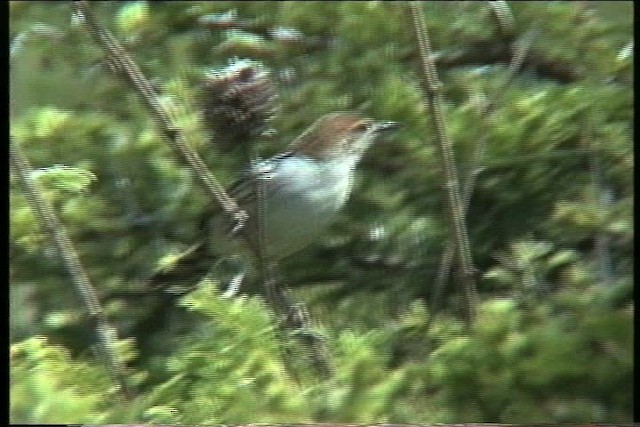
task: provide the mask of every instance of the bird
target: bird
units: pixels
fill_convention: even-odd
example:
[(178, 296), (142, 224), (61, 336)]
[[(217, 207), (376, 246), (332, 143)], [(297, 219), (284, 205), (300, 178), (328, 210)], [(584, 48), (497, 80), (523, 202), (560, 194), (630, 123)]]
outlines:
[(260, 250), (265, 259), (276, 261), (297, 252), (312, 243), (318, 235), (330, 225), (351, 194), (354, 174), (357, 165), (367, 150), (381, 134), (398, 128), (398, 123), (390, 121), (376, 121), (359, 113), (348, 111), (328, 113), (321, 117), (290, 143), (287, 150), (268, 159), (256, 162), (228, 189), (228, 193), (249, 215), (241, 233), (230, 233), (230, 219), (218, 208), (210, 210), (202, 224), (202, 239), (176, 258), (169, 265), (158, 270), (147, 281), (147, 286), (156, 289), (178, 285), (182, 289), (192, 287), (210, 272), (215, 263), (222, 257), (239, 253), (244, 258), (256, 259), (256, 251)]

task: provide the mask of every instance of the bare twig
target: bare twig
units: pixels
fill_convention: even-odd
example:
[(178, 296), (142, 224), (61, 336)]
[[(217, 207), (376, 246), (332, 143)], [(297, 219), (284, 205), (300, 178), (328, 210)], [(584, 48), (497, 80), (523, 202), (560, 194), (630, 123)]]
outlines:
[(87, 310), (91, 320), (95, 322), (96, 333), (101, 352), (108, 365), (109, 372), (126, 398), (130, 398), (133, 394), (127, 383), (124, 372), (124, 367), (115, 351), (116, 331), (110, 324), (100, 304), (97, 291), (92, 284), (66, 231), (62, 224), (56, 216), (52, 208), (42, 195), (32, 177), (32, 169), (27, 159), (22, 152), (17, 142), (12, 138), (10, 142), (10, 162), (19, 181), (23, 188), (28, 202), (40, 226), (47, 232), (54, 243), (69, 273), (78, 293), (81, 297)]
[(226, 193), (224, 188), (210, 171), (196, 152), (190, 148), (183, 133), (175, 127), (170, 117), (161, 105), (151, 83), (142, 73), (137, 65), (114, 37), (104, 28), (100, 25), (91, 10), (87, 1), (82, 0), (73, 2), (74, 10), (83, 20), (97, 44), (101, 47), (116, 70), (122, 73), (126, 80), (142, 98), (160, 129), (161, 135), (182, 161), (190, 167), (201, 184), (212, 197), (224, 210), (234, 223), (234, 231), (242, 228), (248, 217), (245, 211), (240, 208), (235, 200)]
[[(612, 207), (611, 190), (606, 184), (603, 171), (601, 151), (596, 149), (597, 142), (593, 138), (593, 120), (586, 116), (581, 137), (580, 144), (586, 149), (589, 171), (595, 202), (605, 213)], [(613, 272), (610, 242), (610, 238), (606, 230), (600, 229), (595, 236), (595, 253), (597, 268), (597, 273), (603, 285), (611, 285), (615, 277)]]
[(266, 191), (266, 179), (258, 173), (256, 183), (258, 210), (257, 215), (258, 241), (257, 256), (262, 274), (265, 297), (276, 313), (284, 319), (283, 327), (294, 331), (294, 336), (304, 344), (310, 353), (316, 371), (324, 378), (331, 376), (333, 372), (331, 358), (322, 338), (311, 331), (312, 323), (305, 307), (292, 301), (287, 291), (276, 279), (276, 262), (271, 259), (267, 251), (268, 239), (266, 216), (268, 215), (267, 209), (269, 208)]
[(506, 1), (502, 0), (495, 0), (493, 1), (488, 1), (489, 10), (493, 13), (490, 15), (494, 18), (498, 32), (502, 38), (508, 40), (512, 39), (515, 33), (515, 20), (512, 12)]
[[(507, 2), (503, 0), (488, 1), (488, 9), (496, 27), (495, 36), (489, 39), (477, 40), (470, 45), (431, 54), (432, 58), (438, 68), (444, 69), (475, 64), (502, 64), (509, 61), (512, 67), (517, 63), (516, 73), (525, 68), (532, 70), (545, 78), (555, 80), (562, 83), (570, 83), (582, 78), (583, 72), (574, 64), (563, 62), (555, 58), (549, 58), (546, 52), (532, 50), (530, 42), (535, 31), (516, 40), (518, 33), (514, 16)], [(520, 60), (516, 59), (517, 53), (527, 53)], [(413, 53), (407, 53), (410, 57), (416, 55)], [(521, 45), (529, 43), (526, 47)]]
[[(536, 32), (530, 31), (520, 39), (512, 42), (512, 58), (509, 65), (508, 74), (492, 101), (482, 104), (480, 113), (484, 119), (481, 123), (485, 124), (488, 117), (499, 100), (506, 92), (507, 88), (520, 70), (529, 52)], [(482, 162), (489, 133), (485, 131), (480, 132), (481, 136), (475, 144), (475, 151), (473, 155), (470, 168), (471, 172), (465, 181), (462, 192), (464, 215), (466, 215), (477, 176), (483, 169)], [(440, 261), (436, 277), (433, 295), (431, 299), (431, 304), (432, 313), (439, 306), (446, 282), (450, 274), (455, 254), (455, 243), (451, 239), (447, 244)], [(507, 33), (510, 39), (513, 39), (515, 21), (506, 3), (502, 1), (498, 2), (492, 2), (496, 15), (501, 14), (496, 19), (500, 28), (500, 33)], [(502, 28), (508, 24), (508, 29)], [(500, 6), (496, 11), (495, 6)]]
[(467, 320), (471, 325), (475, 318), (475, 313), (478, 302), (478, 298), (475, 280), (475, 269), (471, 255), (466, 225), (464, 221), (464, 209), (451, 141), (447, 133), (442, 108), (442, 85), (438, 79), (434, 63), (431, 58), (432, 53), (428, 36), (425, 17), (419, 2), (409, 1), (408, 8), (412, 19), (421, 61), (425, 102), (430, 110), (436, 134), (445, 177), (445, 187), (448, 198), (448, 204), (456, 247), (467, 310)]
[[(189, 166), (206, 190), (234, 222), (234, 227), (231, 234), (238, 232), (246, 241), (258, 258), (263, 276), (267, 300), (276, 313), (284, 314), (286, 320), (285, 325), (299, 332), (308, 328), (310, 323), (308, 317), (297, 315), (299, 311), (289, 298), (283, 288), (276, 283), (273, 263), (266, 256), (265, 250), (266, 228), (264, 221), (264, 206), (259, 206), (258, 221), (259, 234), (257, 248), (247, 237), (243, 226), (248, 218), (247, 213), (241, 209), (235, 200), (227, 194), (222, 186), (208, 169), (198, 154), (189, 147), (183, 134), (175, 126), (167, 113), (160, 104), (153, 87), (124, 49), (110, 33), (98, 23), (89, 6), (87, 1), (82, 0), (73, 2), (75, 12), (82, 17), (95, 41), (101, 47), (116, 70), (123, 74), (126, 80), (141, 97), (158, 125), (165, 140), (179, 157)], [(316, 366), (329, 366), (327, 353), (319, 350), (320, 346), (318, 339), (311, 347)], [(265, 193), (263, 180), (258, 177), (256, 190), (260, 193)], [(263, 205), (265, 198), (263, 194), (261, 205)], [(328, 370), (319, 368), (320, 373)]]

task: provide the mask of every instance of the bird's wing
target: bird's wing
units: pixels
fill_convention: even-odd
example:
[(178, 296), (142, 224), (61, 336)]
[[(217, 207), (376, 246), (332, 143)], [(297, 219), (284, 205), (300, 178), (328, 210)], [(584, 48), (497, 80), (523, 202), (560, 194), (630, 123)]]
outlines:
[(277, 155), (265, 160), (258, 161), (249, 168), (243, 171), (238, 179), (231, 184), (227, 191), (229, 195), (235, 199), (241, 206), (255, 198), (256, 179), (259, 178), (270, 180), (270, 175), (275, 172), (281, 160), (293, 155), (293, 152), (286, 152)]
[[(227, 194), (234, 198), (241, 207), (246, 208), (256, 198), (255, 191), (257, 178), (262, 178), (269, 182), (269, 176), (275, 172), (280, 161), (293, 155), (294, 154), (289, 151), (274, 156), (268, 159), (262, 160), (256, 162), (248, 168), (243, 170), (240, 175), (227, 189)], [(201, 230), (205, 227), (211, 217), (221, 212), (221, 207), (217, 204), (212, 204), (205, 212), (201, 226)], [(270, 182), (268, 187), (272, 187), (274, 184)]]

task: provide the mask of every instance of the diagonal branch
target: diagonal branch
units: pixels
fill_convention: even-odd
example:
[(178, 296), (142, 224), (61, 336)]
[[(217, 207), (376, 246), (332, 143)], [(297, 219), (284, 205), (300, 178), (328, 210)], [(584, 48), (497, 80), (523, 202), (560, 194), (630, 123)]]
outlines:
[(161, 134), (166, 142), (183, 162), (189, 166), (203, 187), (222, 208), (234, 223), (234, 231), (242, 228), (248, 217), (247, 213), (241, 209), (235, 200), (225, 192), (224, 188), (210, 171), (197, 153), (190, 148), (183, 133), (175, 127), (170, 117), (161, 105), (155, 92), (150, 82), (142, 73), (137, 65), (110, 32), (101, 26), (91, 10), (87, 1), (74, 1), (73, 6), (75, 13), (79, 15), (88, 28), (91, 35), (103, 51), (115, 69), (122, 73), (125, 79), (135, 90), (143, 100), (160, 129)]
[[(89, 2), (82, 0), (73, 2), (74, 11), (83, 21), (94, 39), (104, 52), (114, 69), (122, 74), (126, 80), (141, 97), (160, 129), (161, 135), (182, 161), (190, 167), (203, 187), (222, 208), (232, 221), (234, 226), (231, 234), (238, 232), (244, 238), (259, 260), (267, 293), (266, 297), (276, 313), (285, 314), (285, 327), (300, 331), (308, 330), (310, 323), (308, 316), (300, 315), (300, 309), (293, 304), (283, 288), (275, 282), (273, 264), (265, 256), (264, 250), (266, 231), (264, 221), (260, 212), (257, 219), (260, 232), (258, 248), (251, 244), (251, 239), (247, 239), (246, 231), (243, 227), (249, 216), (224, 189), (199, 156), (186, 142), (185, 136), (173, 124), (172, 120), (160, 104), (157, 96), (150, 82), (142, 73), (137, 65), (110, 32), (100, 25), (90, 9)], [(304, 340), (310, 344), (313, 359), (320, 373), (324, 375), (330, 372), (329, 356), (316, 336)], [(256, 191), (263, 192), (261, 181), (259, 177)]]
[(95, 324), (96, 333), (101, 353), (107, 363), (110, 374), (126, 397), (133, 396), (124, 374), (124, 367), (115, 351), (116, 331), (110, 324), (100, 304), (97, 291), (92, 284), (66, 231), (49, 204), (42, 195), (32, 177), (32, 167), (13, 137), (10, 142), (10, 162), (19, 181), (23, 188), (28, 202), (41, 227), (47, 232), (54, 243), (89, 314), (90, 318)]

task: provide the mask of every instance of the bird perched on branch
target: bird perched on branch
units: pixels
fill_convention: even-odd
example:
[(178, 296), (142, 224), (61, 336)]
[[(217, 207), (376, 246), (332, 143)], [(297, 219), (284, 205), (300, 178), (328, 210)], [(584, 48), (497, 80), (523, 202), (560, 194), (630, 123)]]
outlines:
[(290, 144), (288, 151), (256, 164), (227, 191), (250, 216), (241, 233), (230, 234), (230, 221), (221, 210), (211, 213), (205, 222), (202, 241), (194, 245), (167, 267), (160, 270), (149, 279), (148, 284), (155, 288), (169, 285), (192, 286), (210, 271), (215, 262), (222, 256), (248, 252), (248, 256), (256, 255), (256, 251), (261, 250), (264, 258), (273, 261), (283, 258), (305, 247), (312, 242), (319, 233), (329, 226), (350, 195), (354, 169), (366, 151), (381, 133), (395, 129), (399, 126), (393, 122), (372, 120), (352, 112), (335, 112), (321, 117)]

